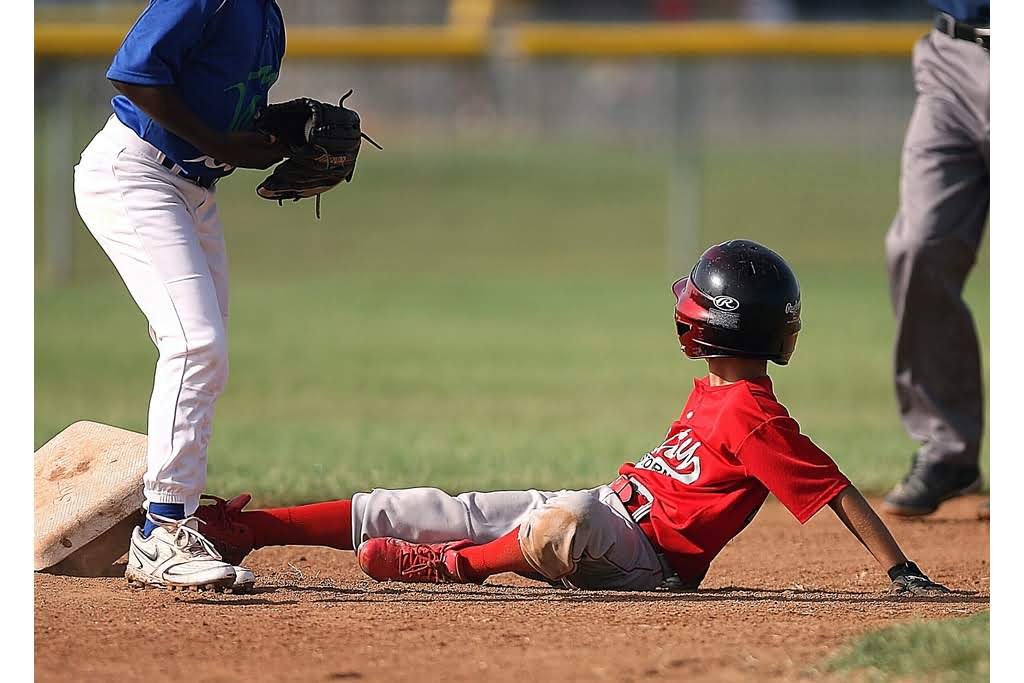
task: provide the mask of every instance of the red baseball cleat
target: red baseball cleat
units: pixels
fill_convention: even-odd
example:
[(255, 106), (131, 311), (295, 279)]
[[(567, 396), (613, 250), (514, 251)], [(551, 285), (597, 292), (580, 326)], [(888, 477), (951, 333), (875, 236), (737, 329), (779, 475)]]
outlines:
[(201, 532), (214, 546), (226, 562), (239, 565), (247, 555), (255, 548), (255, 536), (253, 531), (239, 520), (239, 514), (252, 498), (251, 494), (242, 493), (228, 501), (212, 495), (203, 495), (200, 499), (216, 501), (213, 505), (200, 505), (194, 515), (204, 523), (201, 528)]
[(383, 537), (370, 539), (361, 544), (357, 553), (358, 565), (367, 575), (379, 581), (421, 582), (426, 583), (479, 583), (462, 577), (458, 564), (458, 550), (474, 544), (467, 540), (433, 544), (420, 544), (407, 542), (399, 539)]

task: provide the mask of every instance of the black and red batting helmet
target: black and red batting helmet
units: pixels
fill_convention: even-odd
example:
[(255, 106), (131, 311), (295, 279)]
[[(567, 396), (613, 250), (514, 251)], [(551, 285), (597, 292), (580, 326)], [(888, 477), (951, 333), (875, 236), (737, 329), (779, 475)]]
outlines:
[(675, 320), (682, 350), (691, 358), (735, 357), (770, 360), (781, 365), (787, 364), (794, 350), (798, 333), (801, 329), (799, 284), (792, 270), (781, 256), (763, 245), (747, 240), (732, 240), (712, 247), (703, 253), (689, 275), (675, 282), (672, 289), (676, 297)]

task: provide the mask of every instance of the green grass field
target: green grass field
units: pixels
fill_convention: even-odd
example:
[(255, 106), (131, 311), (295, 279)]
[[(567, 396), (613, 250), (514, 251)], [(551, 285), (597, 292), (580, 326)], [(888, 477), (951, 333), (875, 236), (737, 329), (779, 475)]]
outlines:
[(937, 683), (981, 683), (989, 681), (989, 648), (990, 614), (985, 612), (964, 618), (910, 623), (872, 632), (857, 640), (828, 662), (827, 669), (833, 672), (848, 672), (857, 680), (881, 681), (900, 680), (927, 681)]
[[(451, 489), (586, 486), (610, 480), (619, 464), (657, 445), (704, 366), (681, 357), (673, 334), (670, 264), (697, 256), (668, 254), (665, 159), (658, 155), (573, 147), (438, 151), (389, 151), (364, 153), (354, 183), (324, 197), (324, 220), (314, 221), (312, 201), (279, 207), (254, 196), (257, 173), (238, 173), (219, 190), (231, 261), (231, 381), (218, 406), (210, 455), (210, 491), (252, 490), (261, 504), (343, 496), (368, 487), (434, 484)], [(702, 200), (703, 246), (730, 237), (749, 237), (768, 243), (792, 260), (803, 285), (805, 325), (792, 366), (774, 370), (778, 393), (809, 434), (866, 490), (880, 492), (903, 474), (913, 447), (898, 420), (889, 377), (891, 326), (881, 243), (896, 203), (898, 150), (790, 150), (750, 152), (719, 151), (708, 154)], [(73, 281), (60, 287), (49, 284), (41, 267), (35, 295), (35, 443), (40, 445), (71, 421), (91, 419), (144, 431), (154, 354), (143, 318), (86, 230), (76, 233)], [(969, 282), (968, 295), (986, 341), (988, 323), (987, 257)], [(39, 240), (37, 267), (42, 265), (46, 246)]]

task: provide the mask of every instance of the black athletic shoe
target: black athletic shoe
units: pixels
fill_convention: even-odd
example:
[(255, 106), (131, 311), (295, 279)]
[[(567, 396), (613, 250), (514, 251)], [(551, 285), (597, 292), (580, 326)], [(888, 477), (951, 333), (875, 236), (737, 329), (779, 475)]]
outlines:
[(928, 464), (920, 462), (915, 452), (910, 473), (886, 496), (881, 509), (891, 514), (906, 516), (918, 516), (932, 514), (942, 502), (955, 497), (977, 492), (981, 489), (982, 481), (978, 466), (958, 467), (938, 463)]

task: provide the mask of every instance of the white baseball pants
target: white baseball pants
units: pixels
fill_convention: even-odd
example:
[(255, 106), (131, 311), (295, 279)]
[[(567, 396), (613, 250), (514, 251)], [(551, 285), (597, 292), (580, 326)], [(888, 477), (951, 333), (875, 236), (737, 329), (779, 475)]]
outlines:
[(586, 490), (549, 492), (533, 490), (465, 493), (455, 496), (435, 488), (416, 488), (400, 490), (376, 489), (369, 493), (359, 493), (352, 497), (353, 548), (374, 537), (393, 537), (412, 542), (435, 543), (467, 539), (477, 544), (488, 543), (519, 527), (519, 541), (524, 557), (533, 569), (548, 579), (576, 588), (616, 590), (653, 590), (674, 574), (608, 485)]
[(194, 512), (206, 482), (207, 453), (215, 402), (225, 387), (228, 374), (227, 334), (228, 279), (225, 243), (214, 194), (174, 174), (159, 164), (160, 152), (112, 116), (84, 151), (74, 173), (77, 208), (88, 228), (115, 267), (137, 305), (148, 319), (150, 336), (159, 351), (148, 415), (148, 467), (144, 481), (147, 502), (184, 503), (186, 515)]

